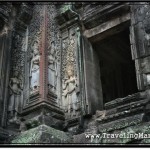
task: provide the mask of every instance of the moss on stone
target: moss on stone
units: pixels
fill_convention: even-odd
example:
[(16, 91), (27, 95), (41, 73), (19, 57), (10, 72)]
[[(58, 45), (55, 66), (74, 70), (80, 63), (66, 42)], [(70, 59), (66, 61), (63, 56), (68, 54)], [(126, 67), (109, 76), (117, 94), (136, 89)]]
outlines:
[[(108, 138), (101, 138), (103, 139), (99, 142), (102, 144), (107, 144), (112, 143), (110, 144), (114, 143), (119, 144), (124, 144), (133, 143), (137, 141), (138, 140), (142, 140), (141, 141), (141, 143), (150, 143), (150, 139), (148, 138), (140, 138), (138, 139), (138, 136), (136, 135), (141, 134), (150, 134), (150, 123), (142, 123), (144, 124), (140, 124), (133, 126), (128, 127), (120, 130), (116, 130), (112, 132), (111, 133), (111, 134), (115, 134), (117, 132), (119, 134), (126, 135), (124, 136), (129, 138), (118, 138), (110, 139), (112, 138), (106, 139)], [(134, 137), (129, 137), (129, 134), (132, 134), (133, 136)], [(106, 132), (109, 133), (111, 132)]]
[(71, 141), (71, 137), (68, 136), (65, 132), (57, 130), (51, 127), (45, 125), (41, 125), (37, 127), (26, 131), (21, 133), (21, 134), (14, 139), (11, 143), (14, 144), (21, 144), (38, 143), (70, 143)]

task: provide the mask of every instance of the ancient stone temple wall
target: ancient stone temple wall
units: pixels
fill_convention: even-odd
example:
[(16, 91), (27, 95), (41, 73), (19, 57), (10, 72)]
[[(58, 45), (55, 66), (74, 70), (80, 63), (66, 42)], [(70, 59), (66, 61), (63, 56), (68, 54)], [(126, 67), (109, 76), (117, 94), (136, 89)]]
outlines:
[(148, 21), (150, 16), (149, 13), (149, 4), (147, 3), (148, 4), (144, 5), (133, 6), (131, 10), (132, 14), (131, 19), (131, 36), (132, 52), (132, 56), (135, 61), (137, 69), (137, 74), (138, 88), (141, 90), (145, 90), (149, 85), (149, 47), (149, 21)]
[[(88, 134), (117, 133), (122, 133), (126, 134), (127, 132), (138, 133), (138, 131), (146, 133), (149, 129), (149, 103), (150, 93), (149, 89), (150, 79), (149, 39), (150, 34), (149, 11), (150, 3), (140, 3), (137, 5), (125, 2), (124, 3), (116, 2), (103, 3), (95, 2), (91, 4), (87, 2), (78, 2), (74, 3), (70, 2), (29, 2), (23, 3), (5, 3), (0, 6), (0, 103), (0, 142), (17, 143), (87, 143), (134, 143), (138, 142), (145, 143), (149, 140), (133, 140), (132, 138), (127, 140), (117, 139), (105, 139), (101, 138), (97, 139), (87, 138), (84, 136)], [(113, 57), (123, 62), (122, 57), (113, 50), (113, 46), (109, 46), (105, 45), (105, 54), (103, 50), (102, 42), (107, 41), (111, 44), (111, 38), (120, 33), (121, 37), (114, 47), (122, 52), (126, 56), (126, 47), (124, 41), (118, 42), (123, 39), (122, 33), (127, 31), (126, 36), (130, 36), (129, 48), (131, 44), (132, 57), (130, 61), (135, 65), (137, 93), (132, 93), (123, 97), (118, 97), (115, 99), (107, 99), (105, 102), (103, 85), (105, 81), (102, 77), (102, 66), (104, 65), (106, 69), (110, 70), (113, 68), (108, 68), (103, 64), (100, 55), (106, 55), (105, 58), (110, 57), (113, 52)], [(113, 81), (118, 85), (120, 77), (127, 77), (118, 75), (118, 81), (115, 77)], [(112, 74), (107, 76), (107, 78), (112, 77)], [(96, 44), (101, 46), (96, 48)], [(116, 71), (121, 74), (119, 69)], [(128, 86), (123, 87), (128, 89)]]
[[(21, 5), (22, 10), (22, 14), (18, 14), (17, 9), (17, 5), (16, 7), (11, 3), (1, 3), (0, 7), (1, 29), (0, 34), (1, 42), (0, 46), (1, 52), (1, 61), (0, 65), (1, 67), (0, 80), (1, 84), (0, 85), (1, 93), (0, 98), (1, 96), (1, 110), (0, 108), (1, 120), (0, 120), (2, 128), (6, 128), (8, 124), (7, 123), (9, 117), (9, 113), (7, 113), (9, 109), (8, 107), (9, 103), (9, 99), (14, 99), (13, 94), (13, 90), (15, 90), (14, 86), (13, 86), (15, 81), (15, 84), (22, 83), (16, 78), (16, 74), (18, 78), (18, 73), (19, 72), (21, 74), (22, 59), (23, 57), (21, 50), (21, 45), (22, 41), (19, 36), (19, 32), (21, 20), (23, 19), (24, 15), (26, 9), (24, 4)], [(5, 139), (9, 134), (5, 130), (1, 129), (1, 141), (5, 141), (7, 139)], [(23, 21), (21, 27), (24, 28), (24, 26)], [(18, 70), (18, 72), (16, 73), (12, 71), (17, 70)], [(18, 34), (14, 36), (16, 33), (16, 29)], [(12, 59), (15, 58), (17, 59)], [(19, 91), (14, 91), (17, 92)]]
[[(12, 74), (10, 80), (11, 84), (10, 85), (11, 89), (15, 88), (10, 95), (9, 99), (8, 112), (9, 117), (8, 122), (9, 128), (16, 127), (17, 130), (19, 130), (18, 126), (22, 122), (28, 126), (27, 129), (32, 128), (44, 123), (59, 128), (59, 126), (63, 126), (63, 123), (56, 123), (60, 121), (64, 122), (64, 118), (63, 113), (61, 101), (60, 84), (60, 49), (61, 43), (60, 36), (60, 32), (56, 23), (55, 17), (56, 15), (55, 5), (47, 4), (48, 3), (42, 4), (27, 6), (25, 5), (28, 9), (32, 7), (32, 19), (28, 20), (29, 24), (22, 25), (22, 24), (17, 25), (16, 29), (14, 33), (13, 43), (12, 62)], [(51, 119), (51, 122), (48, 121), (48, 118)], [(42, 118), (45, 116), (44, 121)], [(36, 123), (34, 126), (34, 121)]]

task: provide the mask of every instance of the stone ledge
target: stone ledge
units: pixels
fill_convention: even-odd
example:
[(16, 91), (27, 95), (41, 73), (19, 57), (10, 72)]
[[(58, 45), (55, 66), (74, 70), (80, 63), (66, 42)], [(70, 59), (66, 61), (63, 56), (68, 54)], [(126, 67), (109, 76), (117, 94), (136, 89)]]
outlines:
[(136, 115), (127, 117), (113, 121), (107, 122), (109, 123), (101, 124), (98, 123), (98, 129), (100, 133), (113, 131), (115, 130), (119, 130), (125, 128), (129, 126), (132, 126), (142, 123), (142, 121), (144, 114), (143, 113)]
[(115, 107), (119, 106), (133, 102), (135, 102), (146, 99), (146, 96), (144, 92), (138, 92), (140, 93), (135, 93), (131, 95), (129, 95), (123, 98), (118, 98), (109, 102), (105, 104), (105, 108), (106, 110), (111, 108), (111, 109)]

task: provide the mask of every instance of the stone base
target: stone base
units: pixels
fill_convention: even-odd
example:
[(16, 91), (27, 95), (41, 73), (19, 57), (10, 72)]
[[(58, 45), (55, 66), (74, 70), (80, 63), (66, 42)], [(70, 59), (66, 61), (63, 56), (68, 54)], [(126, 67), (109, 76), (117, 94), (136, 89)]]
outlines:
[(57, 130), (53, 128), (46, 125), (41, 125), (37, 127), (23, 132), (13, 140), (12, 141), (11, 143), (14, 144), (44, 144), (42, 143), (46, 144), (50, 144), (54, 143), (58, 144), (65, 143), (72, 143), (72, 139), (71, 136), (67, 135), (68, 134), (62, 131), (58, 130)]
[(76, 135), (73, 135), (73, 143), (77, 143), (84, 144), (86, 143), (91, 144), (95, 144), (104, 145), (115, 144), (119, 145), (124, 144), (150, 144), (150, 122), (142, 122), (142, 118), (143, 114), (139, 114), (134, 116), (128, 117), (114, 121), (108, 123), (102, 124), (97, 123), (96, 120), (94, 120), (89, 123), (87, 127), (89, 128), (87, 129), (86, 129), (84, 133)]

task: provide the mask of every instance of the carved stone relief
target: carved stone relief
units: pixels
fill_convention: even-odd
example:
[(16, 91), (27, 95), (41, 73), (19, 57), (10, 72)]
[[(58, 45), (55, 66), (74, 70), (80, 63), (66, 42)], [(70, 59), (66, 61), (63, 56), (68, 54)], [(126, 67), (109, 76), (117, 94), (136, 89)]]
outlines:
[[(25, 63), (26, 47), (25, 43), (26, 39), (26, 33), (25, 35), (26, 29), (26, 22), (24, 22), (24, 19), (22, 15), (20, 15), (18, 14), (25, 13), (25, 10), (26, 9), (20, 10), (19, 9), (17, 14), (17, 9), (12, 9), (12, 17), (16, 17), (15, 19), (11, 21), (11, 25), (9, 26), (10, 28), (7, 28), (7, 26), (4, 26), (4, 31), (1, 33), (6, 34), (10, 29), (11, 31), (11, 27), (15, 28), (14, 29), (12, 32), (11, 37), (11, 57), (10, 70), (9, 83), (9, 87), (8, 108), (8, 119), (9, 123), (12, 123), (17, 121), (18, 119), (18, 114), (20, 114), (21, 113), (24, 95), (23, 94), (24, 83), (25, 73)], [(30, 13), (26, 13), (26, 14), (30, 16), (27, 16), (31, 18), (31, 10), (30, 8)], [(30, 22), (30, 19), (26, 19), (26, 21)], [(25, 7), (28, 8), (28, 6)]]
[(62, 93), (63, 99), (63, 104), (65, 109), (65, 113), (66, 111), (69, 115), (71, 114), (73, 116), (77, 116), (77, 112), (79, 109), (79, 103), (77, 95), (77, 91), (76, 90), (78, 86), (77, 83), (77, 79), (74, 75), (74, 71), (71, 66), (68, 66), (67, 71), (68, 78), (65, 80), (63, 80), (63, 95)]
[(38, 48), (38, 41), (34, 41), (32, 48), (32, 52), (33, 54), (31, 60), (30, 76), (31, 77), (30, 84), (31, 91), (30, 92), (32, 93), (38, 90), (39, 88), (39, 75), (40, 71), (39, 70), (40, 60), (40, 56)]
[(56, 18), (55, 18), (57, 14), (56, 7), (55, 5), (47, 5), (47, 41), (48, 59), (48, 91), (53, 93), (57, 95), (57, 101), (61, 106), (60, 97), (60, 54), (61, 44), (61, 40), (60, 36), (61, 36), (58, 24), (57, 23)]
[(11, 59), (11, 71), (9, 85), (9, 100), (8, 109), (10, 122), (17, 120), (17, 114), (20, 113), (21, 109), (22, 102), (23, 98), (23, 91), (24, 75), (24, 70), (25, 56), (25, 52), (22, 50), (23, 46), (23, 36), (19, 34), (16, 32), (14, 32), (13, 43)]
[(33, 8), (33, 14), (32, 19), (29, 26), (28, 27), (27, 32), (26, 39), (24, 42), (25, 46), (27, 50), (26, 55), (26, 61), (27, 61), (25, 69), (25, 78), (26, 84), (25, 82), (24, 102), (25, 100), (24, 104), (27, 104), (30, 100), (30, 95), (32, 95), (39, 91), (40, 81), (40, 57), (41, 53), (40, 51), (42, 35), (42, 27), (44, 18), (43, 7), (42, 5), (35, 5)]
[(65, 112), (66, 116), (66, 119), (69, 119), (73, 117), (77, 117), (79, 114), (80, 107), (80, 103), (78, 97), (79, 92), (78, 89), (79, 84), (78, 83), (77, 72), (77, 68), (76, 66), (77, 62), (77, 57), (76, 53), (77, 49), (76, 44), (77, 46), (77, 41), (76, 39), (77, 37), (74, 30), (70, 30), (69, 33), (69, 37), (62, 40), (62, 54), (63, 52), (62, 59), (62, 100), (63, 108)]
[[(27, 63), (25, 69), (25, 85), (24, 102), (25, 100), (24, 105), (28, 105), (30, 102), (35, 101), (39, 98), (37, 94), (39, 94), (41, 89), (48, 89), (48, 93), (49, 95), (47, 99), (51, 99), (49, 98), (52, 93), (56, 95), (57, 99), (57, 102), (60, 101), (60, 54), (61, 44), (60, 33), (59, 28), (55, 19), (56, 14), (57, 12), (55, 6), (56, 5), (47, 5), (47, 3), (44, 4), (46, 5), (34, 5), (33, 10), (33, 16), (30, 24), (28, 27), (28, 31), (26, 43), (27, 51), (26, 53), (27, 57), (26, 59)], [(41, 85), (41, 82), (43, 79), (41, 80), (40, 77), (44, 78), (44, 85)], [(40, 71), (43, 70), (42, 72)]]
[(52, 50), (48, 51), (48, 82), (49, 90), (55, 93), (56, 92), (56, 88), (57, 76), (57, 67), (56, 56), (55, 55), (56, 51), (55, 46), (53, 41), (51, 44), (51, 49)]
[[(96, 91), (96, 88), (92, 86), (88, 88), (94, 91), (87, 90), (87, 88), (91, 82), (87, 84), (82, 79), (90, 80), (85, 71), (87, 69), (91, 70), (89, 66), (89, 58), (93, 59), (92, 55), (86, 56), (92, 50), (90, 42), (84, 42), (83, 37), (79, 35), (79, 23), (77, 19), (78, 15), (72, 8), (70, 4), (63, 7), (61, 11), (64, 14), (58, 13), (63, 16), (64, 21), (61, 25), (62, 37), (57, 23), (55, 19), (57, 13), (56, 6), (49, 2), (38, 5), (34, 2), (33, 13), (33, 17), (31, 22), (28, 26), (24, 24), (29, 23), (28, 17), (31, 16), (25, 14), (29, 12), (27, 8), (25, 13), (19, 13), (22, 18), (20, 21), (26, 20), (22, 24), (17, 25), (17, 28), (14, 27), (13, 36), (9, 38), (12, 40), (11, 55), (11, 66), (10, 79), (8, 76), (9, 85), (4, 86), (9, 88), (8, 107), (8, 119), (8, 129), (12, 127), (13, 123), (20, 124), (20, 131), (23, 132), (27, 130), (30, 131), (25, 133), (30, 133), (35, 130), (39, 132), (37, 127), (41, 124), (46, 123), (45, 125), (53, 127), (62, 130), (64, 124), (64, 130), (68, 130), (68, 132), (79, 134), (84, 132), (83, 129), (77, 133), (76, 131), (82, 127), (82, 116), (85, 115), (81, 111), (86, 109), (90, 112), (90, 105), (95, 103), (90, 97), (88, 102), (86, 93)], [(150, 8), (147, 4), (143, 6), (139, 6), (140, 9), (136, 9), (135, 11), (139, 11), (136, 15), (140, 17), (136, 24), (132, 25), (132, 30), (135, 35), (132, 35), (133, 57), (135, 60), (137, 72), (137, 77), (139, 76), (139, 85), (143, 81), (143, 86), (150, 87), (150, 27), (149, 16)], [(134, 114), (142, 112), (147, 101), (142, 102), (138, 102), (132, 105), (120, 106), (112, 110), (110, 110), (110, 115), (107, 115), (106, 110), (100, 111), (96, 111), (96, 114), (99, 132), (106, 132), (123, 129), (129, 126), (137, 125), (142, 122), (143, 114), (138, 115)], [(27, 142), (32, 141), (32, 133), (28, 136), (21, 132), (21, 138), (20, 142)], [(8, 33), (10, 29), (0, 23), (0, 37)], [(86, 10), (92, 18), (93, 13), (89, 12), (95, 10), (94, 4), (92, 7), (86, 7)], [(95, 120), (90, 125), (90, 130), (97, 131), (94, 127)], [(9, 72), (1, 74), (3, 70), (0, 70), (0, 80), (6, 78), (2, 78)], [(26, 34), (18, 30), (19, 26), (21, 26), (25, 32), (27, 26)], [(127, 117), (130, 115), (136, 115), (117, 121), (117, 118)], [(25, 101), (26, 107), (22, 108), (22, 101)], [(64, 110), (66, 119), (65, 121), (63, 114), (61, 107)], [(126, 109), (131, 107), (130, 111), (122, 111), (122, 109)], [(1, 86), (1, 81), (0, 84), (0, 96), (2, 95)], [(9, 46), (4, 46), (6, 51)], [(82, 45), (80, 45), (80, 40), (82, 40)], [(95, 111), (97, 108), (93, 104)], [(73, 128), (71, 123), (76, 126)], [(25, 9), (26, 5), (23, 7), (19, 7)], [(5, 44), (9, 43), (7, 39)], [(51, 140), (46, 140), (50, 143), (51, 143)], [(41, 84), (45, 88), (41, 88)], [(59, 104), (61, 108), (59, 108), (57, 104)], [(57, 121), (58, 117), (61, 121)], [(53, 132), (57, 132), (54, 128)], [(87, 58), (82, 60), (85, 56)], [(9, 55), (5, 55), (6, 58)], [(140, 109), (136, 109), (137, 106)], [(41, 96), (43, 93), (44, 97)], [(21, 118), (22, 116), (26, 119)], [(121, 104), (124, 103), (120, 101)], [(60, 139), (62, 142), (62, 137)]]
[(17, 115), (19, 111), (19, 106), (21, 98), (21, 93), (23, 89), (22, 82), (22, 81), (19, 77), (19, 72), (16, 70), (14, 70), (14, 76), (11, 78), (10, 79), (9, 86), (10, 90), (9, 105), (8, 110), (10, 113), (11, 120), (10, 118), (9, 122), (12, 122), (17, 120)]
[(75, 53), (76, 49), (76, 43), (77, 45), (76, 41), (76, 37), (75, 33), (72, 32), (74, 31), (70, 31), (69, 38), (63, 40), (62, 45), (63, 52), (61, 53), (63, 53), (62, 60), (62, 79), (65, 79), (67, 75), (66, 73), (67, 66), (72, 66), (72, 67), (75, 72), (75, 77), (76, 75), (76, 51)]
[(23, 74), (22, 70), (23, 72), (24, 58), (24, 51), (22, 51), (22, 47), (23, 43), (22, 44), (23, 40), (23, 36), (20, 35), (16, 33), (14, 33), (14, 39), (13, 41), (14, 45), (13, 43), (12, 56), (12, 73), (13, 71), (13, 70), (17, 70), (17, 68), (19, 72), (23, 75), (22, 72)]

